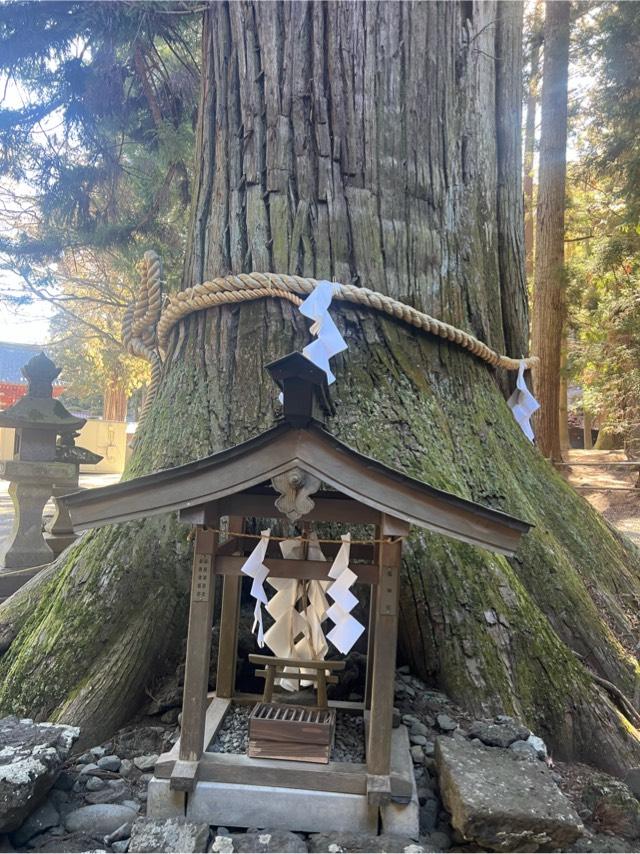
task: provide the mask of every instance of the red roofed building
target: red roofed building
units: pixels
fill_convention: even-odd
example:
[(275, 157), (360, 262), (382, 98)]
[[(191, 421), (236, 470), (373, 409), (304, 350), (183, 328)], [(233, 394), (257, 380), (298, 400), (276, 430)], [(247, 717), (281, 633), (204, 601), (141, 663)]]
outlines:
[[(35, 355), (43, 350), (42, 346), (0, 342), (0, 411), (10, 407), (27, 393), (27, 382), (22, 373), (22, 367)], [(64, 390), (64, 386), (58, 383), (54, 385), (53, 391), (54, 397), (58, 397)]]

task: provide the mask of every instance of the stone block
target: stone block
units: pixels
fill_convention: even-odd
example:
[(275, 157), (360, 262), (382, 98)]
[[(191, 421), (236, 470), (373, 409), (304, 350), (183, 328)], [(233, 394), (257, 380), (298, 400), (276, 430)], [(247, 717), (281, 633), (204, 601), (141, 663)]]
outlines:
[(186, 797), (184, 792), (171, 790), (169, 780), (154, 778), (148, 783), (147, 796), (147, 816), (159, 819), (164, 818), (181, 817), (185, 817), (186, 801)]
[(187, 801), (187, 818), (192, 821), (235, 827), (267, 827), (276, 830), (286, 830), (312, 832), (323, 832), (329, 827), (337, 831), (350, 831), (366, 833), (376, 833), (378, 824), (378, 808), (369, 806), (366, 795), (359, 795), (288, 788), (233, 784), (199, 781)]
[(465, 741), (440, 737), (436, 742), (436, 759), (442, 799), (451, 816), (452, 826), (462, 834), (464, 838), (492, 851), (534, 850), (569, 847), (584, 831), (582, 823), (567, 799), (557, 787), (548, 768), (540, 762), (521, 761), (511, 750), (481, 748)]
[(391, 772), (397, 776), (410, 781), (411, 785), (411, 794), (410, 801), (406, 804), (390, 802), (379, 807), (382, 826), (384, 833), (417, 840), (420, 833), (419, 822), (420, 809), (417, 788), (413, 768), (413, 763), (407, 730), (405, 726), (401, 726), (393, 730), (391, 742)]
[(193, 854), (206, 851), (209, 835), (209, 825), (205, 823), (195, 823), (187, 821), (183, 818), (156, 819), (144, 818), (138, 818), (133, 825), (129, 845), (130, 850), (142, 854), (149, 852), (159, 852), (163, 854), (167, 852), (182, 852), (182, 854)]

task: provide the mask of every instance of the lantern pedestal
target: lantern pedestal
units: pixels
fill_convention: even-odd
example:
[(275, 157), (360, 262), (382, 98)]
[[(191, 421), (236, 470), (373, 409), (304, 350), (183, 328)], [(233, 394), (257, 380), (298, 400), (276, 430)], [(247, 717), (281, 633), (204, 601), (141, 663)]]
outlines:
[(10, 480), (9, 492), (14, 508), (14, 519), (12, 531), (3, 545), (0, 555), (0, 564), (7, 569), (19, 569), (38, 566), (51, 562), (55, 554), (45, 540), (42, 530), (42, 516), (44, 507), (52, 493), (54, 480), (70, 480), (69, 475), (73, 473), (72, 466), (62, 463), (50, 463), (19, 461), (11, 460), (0, 464), (0, 477)]

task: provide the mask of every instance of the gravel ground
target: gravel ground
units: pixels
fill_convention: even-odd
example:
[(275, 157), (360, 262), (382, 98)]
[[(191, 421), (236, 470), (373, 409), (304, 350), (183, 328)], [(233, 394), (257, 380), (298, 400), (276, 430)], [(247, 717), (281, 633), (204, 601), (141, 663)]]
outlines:
[[(337, 712), (335, 740), (331, 757), (331, 761), (364, 763), (365, 759), (364, 742), (364, 722), (363, 717)], [(248, 742), (248, 723), (251, 707), (238, 705), (233, 705), (226, 717), (224, 723), (208, 750), (215, 753), (227, 753), (242, 754), (246, 753)]]

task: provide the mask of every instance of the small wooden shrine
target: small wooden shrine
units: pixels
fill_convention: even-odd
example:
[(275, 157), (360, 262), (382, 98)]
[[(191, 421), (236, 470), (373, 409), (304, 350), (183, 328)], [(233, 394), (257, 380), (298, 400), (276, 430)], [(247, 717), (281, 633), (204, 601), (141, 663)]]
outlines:
[[(181, 736), (172, 750), (159, 758), (149, 788), (148, 813), (158, 817), (181, 815), (215, 825), (274, 828), (304, 831), (345, 830), (418, 834), (418, 806), (407, 729), (394, 720), (394, 687), (402, 542), (413, 525), (504, 554), (513, 554), (529, 524), (437, 489), (365, 456), (339, 441), (323, 425), (331, 407), (325, 373), (299, 354), (292, 354), (267, 367), (283, 393), (283, 417), (276, 426), (241, 444), (192, 463), (64, 499), (77, 530), (173, 511), (196, 528)], [(327, 686), (338, 680), (344, 661), (251, 656), (266, 684), (263, 696), (242, 694), (236, 690), (237, 645), (242, 583), (250, 553), (255, 554), (257, 539), (250, 522), (268, 519), (308, 526), (320, 522), (372, 531), (370, 538), (351, 545), (350, 570), (370, 590), (366, 682), (362, 703), (327, 700)], [(325, 560), (282, 558), (271, 538), (263, 537), (264, 568), (274, 580), (298, 579), (327, 583), (329, 563)], [(335, 712), (363, 716), (366, 747), (364, 763), (329, 760)], [(234, 704), (251, 704), (249, 754), (213, 752), (209, 749)], [(222, 589), (216, 692), (208, 693), (209, 661), (216, 581), (220, 577)], [(273, 689), (281, 679), (310, 682), (318, 693), (311, 705), (297, 707)], [(322, 548), (331, 557), (331, 542), (323, 539)]]

